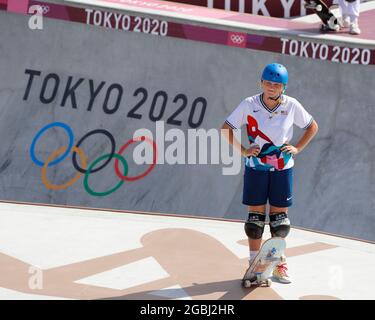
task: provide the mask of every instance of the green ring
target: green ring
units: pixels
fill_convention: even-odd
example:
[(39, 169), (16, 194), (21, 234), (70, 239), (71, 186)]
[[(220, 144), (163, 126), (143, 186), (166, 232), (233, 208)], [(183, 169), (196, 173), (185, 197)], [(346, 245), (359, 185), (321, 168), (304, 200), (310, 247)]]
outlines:
[(124, 180), (122, 180), (113, 188), (107, 191), (103, 192), (96, 192), (91, 189), (88, 184), (88, 177), (91, 172), (91, 171), (96, 164), (105, 159), (111, 157), (116, 158), (121, 161), (124, 166), (124, 176), (127, 176), (128, 172), (128, 166), (127, 162), (121, 155), (117, 154), (106, 154), (98, 158), (93, 162), (92, 163), (87, 170), (84, 177), (84, 187), (87, 192), (88, 193), (93, 196), (106, 196), (114, 192), (119, 188), (121, 187), (124, 182)]

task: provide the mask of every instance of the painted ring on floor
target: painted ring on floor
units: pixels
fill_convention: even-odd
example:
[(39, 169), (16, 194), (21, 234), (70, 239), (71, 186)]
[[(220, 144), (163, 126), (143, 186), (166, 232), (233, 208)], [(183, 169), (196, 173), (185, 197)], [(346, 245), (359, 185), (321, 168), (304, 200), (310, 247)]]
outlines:
[(42, 167), (46, 164), (36, 158), (35, 153), (35, 146), (38, 140), (44, 132), (51, 128), (56, 127), (60, 127), (64, 129), (65, 129), (68, 134), (69, 138), (69, 143), (68, 147), (64, 153), (59, 157), (53, 161), (49, 163), (49, 167), (57, 164), (63, 160), (65, 159), (70, 152), (74, 142), (74, 135), (72, 130), (67, 124), (60, 122), (53, 122), (43, 127), (36, 135), (32, 141), (30, 149), (30, 156), (33, 162), (39, 166)]
[[(104, 164), (97, 168), (89, 172), (93, 173), (97, 172), (105, 167), (111, 160), (115, 153), (116, 145), (115, 140), (112, 134), (106, 130), (102, 129), (97, 129), (91, 131), (86, 134), (80, 139), (76, 145), (77, 149), (81, 145), (86, 138), (92, 135), (97, 134), (103, 134), (108, 137), (111, 143), (111, 152), (109, 155), (108, 159)], [(86, 175), (87, 171), (87, 170), (81, 168), (78, 164), (76, 158), (76, 153), (74, 152), (72, 156), (72, 161), (74, 166), (76, 170)]]
[(119, 169), (119, 163), (117, 159), (115, 161), (115, 170), (116, 174), (120, 179), (128, 181), (135, 181), (144, 177), (150, 173), (154, 168), (156, 164), (156, 158), (157, 152), (156, 143), (151, 139), (145, 136), (140, 136), (142, 137), (138, 137), (131, 139), (121, 147), (118, 153), (120, 155), (125, 151), (127, 147), (131, 145), (133, 143), (141, 141), (145, 141), (151, 145), (153, 149), (153, 162), (147, 170), (143, 173), (137, 176), (130, 177), (125, 175), (122, 175)]
[[(127, 161), (120, 155), (115, 153), (113, 154), (106, 154), (98, 158), (90, 165), (85, 174), (84, 179), (84, 187), (85, 189), (90, 195), (95, 196), (106, 196), (114, 192), (119, 188), (121, 187), (124, 182), (124, 180), (120, 180), (120, 181), (116, 186), (109, 190), (104, 192), (96, 192), (91, 189), (88, 184), (88, 178), (90, 174), (91, 173), (95, 171), (91, 169), (96, 165), (96, 164), (106, 158), (120, 160), (124, 166), (124, 175), (127, 175), (128, 171), (128, 165)], [(108, 162), (107, 160), (106, 163)]]
[[(62, 153), (64, 153), (66, 148), (65, 146), (64, 146), (59, 149), (55, 151), (50, 155), (42, 168), (42, 174), (41, 179), (47, 189), (56, 190), (60, 190), (65, 189), (77, 182), (77, 181), (82, 175), (82, 173), (77, 173), (72, 179), (65, 183), (61, 185), (55, 185), (50, 183), (47, 178), (47, 168), (50, 162), (55, 158)], [(87, 166), (87, 159), (83, 151), (77, 147), (73, 147), (73, 151), (77, 153), (81, 159), (84, 167), (85, 169)]]

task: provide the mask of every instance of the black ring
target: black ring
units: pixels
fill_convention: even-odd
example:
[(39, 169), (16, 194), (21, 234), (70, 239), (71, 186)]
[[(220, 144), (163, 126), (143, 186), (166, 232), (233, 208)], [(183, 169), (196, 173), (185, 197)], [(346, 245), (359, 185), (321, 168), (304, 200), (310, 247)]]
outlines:
[[(97, 129), (92, 131), (91, 131), (84, 135), (78, 142), (75, 147), (78, 148), (87, 137), (94, 134), (103, 134), (107, 136), (111, 142), (112, 148), (110, 155), (110, 157), (106, 160), (104, 164), (97, 168), (91, 171), (90, 173), (94, 173), (104, 168), (111, 160), (112, 159), (115, 152), (116, 145), (115, 140), (112, 134), (106, 130), (102, 129)], [(84, 174), (88, 171), (79, 167), (76, 158), (76, 152), (74, 151), (72, 156), (72, 160), (74, 168), (80, 172)]]

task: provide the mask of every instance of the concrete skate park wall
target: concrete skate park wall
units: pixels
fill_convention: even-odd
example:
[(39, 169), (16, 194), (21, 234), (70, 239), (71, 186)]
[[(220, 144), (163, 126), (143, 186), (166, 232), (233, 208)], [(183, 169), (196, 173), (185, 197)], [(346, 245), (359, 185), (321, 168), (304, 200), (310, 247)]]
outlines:
[[(165, 121), (165, 130), (176, 128), (186, 132), (190, 128), (218, 129), (232, 110), (246, 97), (259, 92), (259, 76), (265, 64), (275, 60), (287, 66), (290, 73), (289, 95), (296, 97), (316, 119), (320, 128), (318, 136), (296, 159), (294, 178), (294, 205), (290, 210), (292, 225), (370, 240), (374, 240), (375, 177), (374, 158), (375, 115), (374, 66), (348, 65), (263, 52), (128, 32), (121, 32), (74, 23), (45, 19), (43, 30), (34, 31), (27, 28), (28, 17), (0, 11), (1, 40), (0, 45), (0, 129), (2, 140), (0, 146), (0, 196), (1, 200), (154, 212), (239, 219), (246, 219), (247, 209), (241, 204), (243, 168), (238, 175), (222, 175), (223, 164), (191, 165), (158, 164), (145, 176), (135, 181), (122, 181), (116, 175), (113, 160), (101, 170), (94, 172), (86, 179), (79, 169), (83, 164), (79, 153), (74, 164), (72, 150), (61, 149), (77, 142), (87, 158), (87, 167), (100, 157), (118, 149), (131, 139), (138, 128), (145, 128), (155, 133), (155, 119)], [(149, 166), (136, 167), (129, 156), (134, 143), (123, 154), (129, 164), (129, 176), (141, 175)], [(54, 122), (62, 123), (66, 126), (45, 127)], [(42, 173), (42, 167), (49, 157), (50, 164)], [(295, 140), (303, 132), (295, 129)], [(94, 168), (102, 165), (106, 159), (102, 159)]]

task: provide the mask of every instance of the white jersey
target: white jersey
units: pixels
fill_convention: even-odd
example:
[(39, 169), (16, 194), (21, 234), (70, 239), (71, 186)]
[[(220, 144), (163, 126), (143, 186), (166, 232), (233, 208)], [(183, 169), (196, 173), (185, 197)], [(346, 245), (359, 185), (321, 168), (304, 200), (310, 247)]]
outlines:
[(281, 170), (285, 170), (293, 167), (294, 163), (293, 157), (289, 154), (280, 151), (280, 149), (286, 142), (290, 142), (293, 136), (293, 126), (294, 124), (303, 129), (307, 129), (313, 121), (313, 118), (296, 99), (285, 95), (281, 95), (281, 103), (271, 110), (266, 105), (263, 100), (263, 94), (259, 94), (247, 98), (241, 102), (237, 108), (227, 118), (226, 123), (233, 129), (239, 129), (246, 124), (248, 137), (251, 144), (255, 143), (259, 145), (261, 151), (257, 157), (251, 157), (247, 158), (245, 164), (257, 170), (264, 170), (268, 171)]

